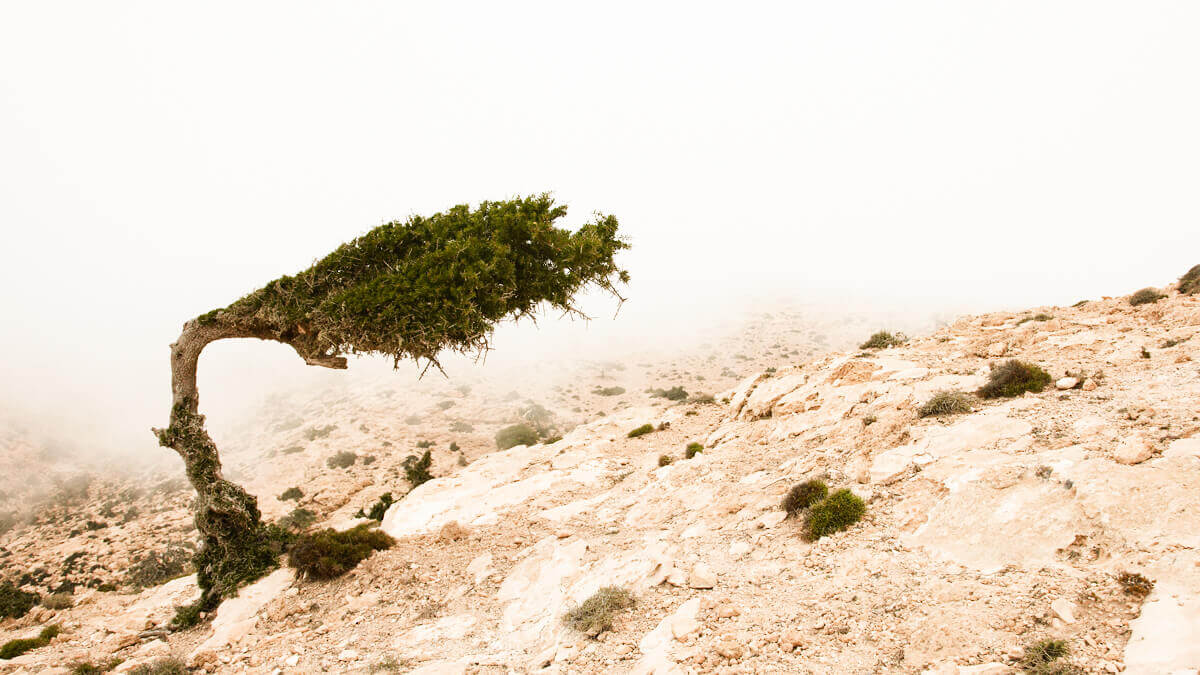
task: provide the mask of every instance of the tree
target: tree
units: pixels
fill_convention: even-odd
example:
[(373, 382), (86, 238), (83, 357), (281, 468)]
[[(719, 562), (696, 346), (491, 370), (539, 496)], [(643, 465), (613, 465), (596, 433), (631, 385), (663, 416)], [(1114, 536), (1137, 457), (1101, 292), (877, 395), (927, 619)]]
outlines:
[(574, 233), (554, 226), (568, 211), (546, 194), (510, 200), (456, 206), (443, 213), (386, 223), (345, 244), (296, 275), (282, 277), (227, 306), (188, 320), (171, 348), (172, 404), (169, 427), (154, 430), (161, 445), (175, 450), (185, 462), (187, 476), (197, 493), (193, 514), (203, 542), (195, 560), (203, 596), (198, 609), (211, 609), (225, 596), (274, 567), (280, 552), (278, 529), (263, 524), (256, 498), (222, 476), (219, 454), (200, 413), (196, 376), (198, 358), (207, 344), (227, 338), (255, 338), (288, 344), (309, 365), (345, 370), (349, 354), (380, 354), (392, 357), (394, 365), (407, 358), (437, 367), (441, 351), (476, 354), (486, 351), (495, 324), (505, 318), (522, 319), (544, 305), (582, 317), (574, 298), (587, 287), (597, 287), (622, 299), (616, 287), (630, 279), (613, 257), (629, 245), (617, 236), (617, 219), (600, 214)]

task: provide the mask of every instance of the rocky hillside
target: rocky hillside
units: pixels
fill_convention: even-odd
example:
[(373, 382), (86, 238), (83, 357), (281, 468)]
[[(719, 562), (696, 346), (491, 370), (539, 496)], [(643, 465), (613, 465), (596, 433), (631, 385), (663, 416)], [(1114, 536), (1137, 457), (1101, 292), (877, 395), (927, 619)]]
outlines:
[[(44, 595), (69, 588), (71, 608), (40, 607), (0, 625), (0, 641), (33, 637), (49, 623), (63, 628), (48, 644), (0, 664), (0, 672), (46, 672), (84, 661), (125, 671), (170, 655), (206, 672), (627, 673), (822, 673), (1195, 672), (1200, 662), (1200, 297), (1171, 293), (1156, 301), (1132, 306), (1127, 297), (966, 318), (895, 346), (856, 348), (878, 325), (779, 313), (757, 319), (738, 334), (678, 353), (475, 381), (427, 380), (411, 389), (393, 380), (278, 398), (258, 416), (258, 424), (227, 443), (226, 465), (274, 520), (307, 508), (318, 526), (349, 527), (385, 491), (396, 497), (380, 524), (397, 542), (332, 582), (299, 581), (287, 566), (249, 587), (194, 629), (165, 632), (174, 608), (197, 594), (193, 576), (138, 590), (130, 561), (190, 535), (184, 490), (169, 484), (114, 498), (131, 484), (92, 485), (86, 499), (54, 518), (27, 515), (0, 540), (6, 577)], [(815, 480), (857, 496), (866, 507), (861, 519), (814, 540), (811, 524), (826, 501), (790, 517), (780, 506), (793, 486)], [(1011, 358), (1045, 369), (1050, 382), (1018, 396), (972, 396)], [(545, 442), (496, 451), (495, 432), (523, 418), (545, 427)], [(409, 491), (402, 460), (429, 448), (434, 479)], [(140, 505), (134, 516), (105, 518), (98, 510), (115, 501)], [(336, 453), (355, 455), (340, 468)], [(291, 486), (302, 496), (278, 499)]]

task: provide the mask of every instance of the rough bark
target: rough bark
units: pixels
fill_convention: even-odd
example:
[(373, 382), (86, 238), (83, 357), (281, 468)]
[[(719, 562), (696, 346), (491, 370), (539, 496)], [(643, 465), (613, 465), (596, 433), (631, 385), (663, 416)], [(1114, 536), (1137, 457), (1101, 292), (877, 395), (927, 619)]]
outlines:
[(205, 417), (199, 413), (199, 398), (196, 377), (199, 358), (204, 348), (214, 341), (230, 338), (254, 338), (277, 341), (292, 346), (308, 365), (346, 369), (346, 359), (320, 351), (316, 336), (298, 326), (281, 329), (267, 325), (236, 321), (219, 314), (190, 321), (184, 325), (181, 335), (171, 346), (172, 406), (169, 427), (154, 430), (160, 444), (176, 451), (184, 461), (188, 478), (198, 495), (193, 505), (195, 525), (204, 539), (196, 560), (199, 584), (205, 592), (204, 605), (210, 607), (241, 584), (252, 580), (274, 566), (278, 550), (273, 550), (271, 538), (264, 533), (256, 498), (223, 477), (217, 447), (205, 429)]

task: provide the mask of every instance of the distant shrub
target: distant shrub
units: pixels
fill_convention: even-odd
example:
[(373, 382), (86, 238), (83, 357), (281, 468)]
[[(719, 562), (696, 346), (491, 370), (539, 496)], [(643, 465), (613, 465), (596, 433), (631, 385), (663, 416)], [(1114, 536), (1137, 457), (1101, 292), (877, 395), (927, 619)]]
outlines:
[(303, 497), (303, 492), (297, 487), (293, 486), (288, 488), (278, 496), (278, 501), (297, 501)]
[[(112, 671), (124, 661), (118, 657), (111, 657), (106, 661), (96, 664), (89, 662), (76, 661), (69, 666), (71, 675), (99, 675)], [(129, 673), (140, 673), (139, 669), (135, 668)]]
[(634, 605), (634, 598), (628, 590), (615, 586), (608, 586), (602, 588), (579, 605), (569, 610), (564, 617), (564, 623), (569, 627), (594, 637), (603, 631), (611, 629), (613, 619), (619, 611)]
[(658, 459), (658, 466), (661, 467), (666, 466), (671, 464), (673, 460), (669, 455), (663, 454)]
[(867, 414), (862, 418), (862, 422), (864, 426), (869, 426), (874, 423), (878, 421), (877, 415), (872, 414)]
[(1143, 288), (1130, 296), (1129, 300), (1129, 304), (1133, 306), (1154, 303), (1167, 296), (1161, 294), (1156, 288)]
[(402, 466), (405, 472), (406, 479), (410, 484), (413, 489), (435, 477), (429, 471), (432, 461), (430, 450), (426, 450), (419, 458), (414, 455), (410, 455), (404, 459)]
[(630, 438), (636, 438), (654, 431), (656, 429), (650, 424), (644, 424), (628, 432), (627, 437)]
[(1037, 365), (1013, 359), (991, 369), (988, 382), (977, 391), (978, 395), (984, 398), (1011, 397), (1020, 395), (1025, 392), (1040, 392), (1052, 381), (1052, 377), (1044, 370)]
[(653, 396), (667, 399), (673, 401), (682, 401), (688, 398), (687, 392), (680, 386), (675, 386), (668, 389), (652, 389), (650, 393)]
[(442, 410), (447, 410), (455, 405), (455, 401), (451, 400), (443, 400), (438, 403), (437, 407)]
[(67, 592), (56, 592), (45, 596), (41, 601), (42, 606), (52, 610), (61, 610), (70, 608), (74, 606), (74, 599), (71, 593)]
[(704, 447), (700, 442), (689, 442), (685, 448), (685, 458), (688, 459), (694, 458), (695, 456), (703, 451)]
[(918, 409), (919, 417), (940, 416), (969, 413), (972, 411), (972, 397), (965, 392), (954, 390), (944, 390), (936, 393), (923, 405)]
[(546, 445), (552, 444), (562, 440), (563, 436), (559, 435), (555, 435), (546, 438), (541, 441), (541, 444)]
[(1019, 321), (1017, 325), (1020, 325), (1026, 322), (1032, 321), (1043, 322), (1048, 321), (1054, 318), (1054, 316), (1046, 313), (1041, 313), (1034, 315), (1025, 317)]
[(7, 580), (0, 584), (0, 619), (7, 618), (19, 618), (23, 616), (39, 601), (39, 597), (36, 593), (23, 591), (18, 588), (10, 581)]
[(372, 519), (381, 522), (387, 510), (394, 502), (393, 496), (389, 491), (382, 494), (378, 501), (373, 504), (367, 511), (360, 509), (355, 515), (355, 517)]
[(186, 675), (190, 672), (186, 666), (186, 662), (178, 657), (163, 657), (149, 664), (140, 665), (128, 671), (128, 675)]
[(337, 425), (328, 425), (323, 427), (312, 427), (304, 431), (304, 439), (311, 441), (328, 437), (333, 431), (337, 429)]
[(38, 637), (34, 638), (11, 640), (0, 647), (0, 659), (12, 659), (29, 651), (46, 646), (60, 633), (60, 628), (56, 625), (51, 625), (43, 628)]
[(602, 396), (617, 396), (626, 393), (625, 388), (618, 386), (611, 387), (597, 388), (591, 393)]
[(884, 349), (902, 345), (907, 341), (907, 337), (900, 333), (893, 334), (885, 330), (881, 330), (871, 335), (869, 339), (860, 345), (859, 349)]
[(786, 494), (781, 506), (789, 518), (799, 515), (803, 510), (824, 499), (828, 496), (828, 487), (822, 480), (809, 480), (796, 485)]
[(822, 500), (810, 506), (805, 523), (806, 535), (809, 540), (814, 541), (824, 536), (844, 530), (860, 520), (866, 511), (866, 506), (862, 499), (847, 489), (839, 489)]
[(460, 446), (455, 442), (453, 441), (449, 444), (448, 449), (453, 452), (460, 452), (461, 450)]
[(1065, 640), (1043, 639), (1025, 647), (1024, 652), (1018, 664), (1024, 672), (1036, 675), (1065, 675), (1072, 673), (1081, 672), (1068, 665), (1054, 663), (1069, 654), (1069, 649)]
[(469, 433), (474, 431), (474, 427), (468, 423), (460, 420), (456, 420), (450, 424), (449, 430), (454, 433)]
[(331, 529), (326, 529), (299, 537), (288, 552), (288, 563), (307, 579), (328, 579), (338, 577), (352, 569), (374, 551), (388, 549), (395, 541), (385, 533), (367, 524), (363, 524), (342, 532)]
[(538, 442), (538, 433), (530, 424), (518, 423), (505, 428), (499, 431), (494, 438), (498, 449), (505, 450), (521, 445), (532, 446)]
[(1193, 294), (1200, 291), (1200, 265), (1196, 265), (1187, 271), (1179, 280), (1178, 288), (1181, 293), (1188, 294)]
[(340, 451), (326, 460), (327, 467), (331, 469), (338, 468), (344, 469), (349, 467), (357, 461), (357, 454), (351, 451)]
[(1140, 574), (1126, 571), (1117, 576), (1117, 580), (1126, 594), (1140, 599), (1147, 597), (1154, 587), (1155, 582)]
[(687, 402), (697, 404), (715, 404), (715, 399), (712, 394), (704, 393), (697, 393), (699, 394), (694, 394), (688, 397)]
[(156, 586), (190, 573), (192, 566), (193, 551), (181, 545), (170, 544), (163, 550), (152, 550), (135, 559), (126, 572), (125, 583), (139, 590)]
[(312, 511), (303, 507), (299, 507), (294, 509), (288, 514), (280, 518), (277, 524), (282, 529), (288, 531), (301, 531), (306, 529), (316, 522), (316, 514)]
[(429, 448), (434, 446), (434, 442), (429, 440), (421, 439), (416, 444), (416, 448), (421, 449)]

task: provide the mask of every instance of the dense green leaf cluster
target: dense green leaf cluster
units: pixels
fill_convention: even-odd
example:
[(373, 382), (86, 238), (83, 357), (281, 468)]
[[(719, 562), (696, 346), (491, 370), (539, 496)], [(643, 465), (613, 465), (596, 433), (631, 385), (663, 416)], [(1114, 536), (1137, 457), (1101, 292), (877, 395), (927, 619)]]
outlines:
[(39, 600), (38, 594), (21, 590), (10, 581), (6, 580), (0, 584), (0, 619), (9, 618), (19, 618), (25, 615)]
[(812, 542), (824, 536), (844, 530), (860, 520), (866, 512), (866, 506), (863, 500), (848, 489), (840, 489), (810, 506), (805, 523), (805, 535)]
[(568, 211), (547, 194), (509, 200), (456, 206), (444, 212), (386, 223), (343, 245), (298, 275), (281, 277), (225, 308), (197, 318), (199, 324), (224, 323), (263, 328), (311, 356), (379, 352), (393, 357), (435, 360), (441, 350), (471, 353), (486, 349), (494, 324), (507, 317), (521, 318), (534, 312), (542, 302), (565, 312), (576, 312), (574, 296), (592, 284), (617, 295), (616, 283), (628, 282), (628, 274), (614, 263), (614, 255), (629, 245), (617, 237), (617, 218), (600, 215), (574, 233), (554, 226)]
[(391, 547), (395, 540), (378, 529), (371, 529), (367, 523), (341, 532), (331, 529), (326, 529), (302, 536), (289, 550), (289, 565), (309, 579), (330, 579), (346, 573), (373, 552)]
[(984, 398), (1015, 397), (1027, 392), (1040, 393), (1053, 379), (1045, 370), (1034, 364), (1013, 359), (991, 369), (988, 382), (977, 391), (978, 395)]
[(826, 498), (828, 494), (828, 488), (824, 481), (815, 479), (803, 482), (793, 487), (785, 496), (782, 506), (788, 517), (795, 517), (814, 504)]

